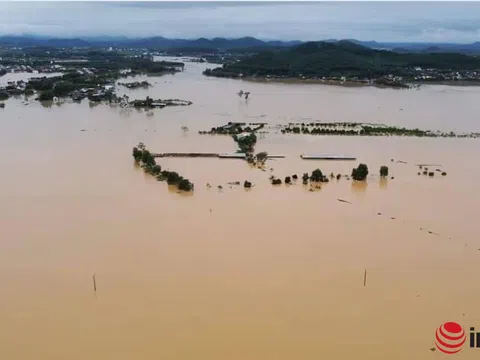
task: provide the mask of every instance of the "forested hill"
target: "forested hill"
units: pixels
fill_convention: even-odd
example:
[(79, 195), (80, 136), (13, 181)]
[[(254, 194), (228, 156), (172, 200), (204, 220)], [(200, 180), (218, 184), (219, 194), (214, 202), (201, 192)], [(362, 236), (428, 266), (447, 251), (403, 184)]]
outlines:
[(364, 79), (374, 79), (384, 76), (391, 75), (401, 77), (409, 77), (427, 72), (471, 71), (480, 70), (480, 58), (454, 53), (437, 53), (433, 54), (413, 53), (399, 53), (391, 51), (371, 49), (349, 41), (340, 41), (338, 42), (311, 42), (290, 48), (271, 51), (265, 51), (231, 64), (205, 72), (206, 75), (226, 77), (253, 76), (266, 77), (264, 76), (293, 78), (300, 77), (310, 78), (317, 77), (342, 77)]

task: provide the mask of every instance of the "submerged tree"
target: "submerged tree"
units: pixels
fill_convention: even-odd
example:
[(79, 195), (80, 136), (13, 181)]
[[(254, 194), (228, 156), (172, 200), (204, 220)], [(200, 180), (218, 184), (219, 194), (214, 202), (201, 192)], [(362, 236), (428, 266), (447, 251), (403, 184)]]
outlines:
[(310, 178), (311, 177), (307, 174), (309, 173), (304, 173), (302, 176), (302, 181), (303, 185), (307, 185)]
[(152, 174), (157, 176), (160, 175), (161, 171), (161, 166), (159, 165), (155, 165), (151, 168), (151, 172)]
[(256, 160), (261, 163), (264, 163), (266, 160), (268, 156), (268, 153), (266, 152), (261, 152), (256, 155)]
[(389, 170), (387, 166), (384, 165), (380, 167), (380, 175), (381, 177), (385, 177), (388, 176)]
[(167, 177), (166, 175), (167, 183), (170, 185), (176, 184), (180, 183), (183, 178), (176, 172), (172, 172), (168, 172), (168, 173)]
[(141, 160), (142, 158), (142, 151), (140, 150), (136, 147), (134, 147), (133, 150), (132, 154), (134, 158), (137, 162)]
[(142, 152), (142, 163), (147, 167), (152, 167), (155, 165), (156, 165), (155, 159), (151, 153), (147, 150), (145, 148)]
[(352, 175), (351, 175), (354, 180), (360, 181), (364, 181), (366, 178), (368, 174), (368, 168), (366, 164), (359, 164), (359, 165), (355, 170), (355, 167), (352, 171)]
[(182, 178), (182, 179), (178, 184), (178, 189), (184, 191), (192, 191), (194, 187), (194, 185), (187, 179)]
[(39, 101), (49, 101), (53, 100), (54, 96), (54, 95), (53, 91), (49, 90), (44, 90), (46, 91), (42, 91), (39, 96)]
[(281, 179), (277, 179), (275, 178), (271, 181), (272, 185), (278, 185), (282, 184), (282, 183)]
[(317, 182), (322, 181), (322, 180), (324, 177), (322, 171), (319, 169), (315, 169), (312, 173), (310, 179), (313, 181)]

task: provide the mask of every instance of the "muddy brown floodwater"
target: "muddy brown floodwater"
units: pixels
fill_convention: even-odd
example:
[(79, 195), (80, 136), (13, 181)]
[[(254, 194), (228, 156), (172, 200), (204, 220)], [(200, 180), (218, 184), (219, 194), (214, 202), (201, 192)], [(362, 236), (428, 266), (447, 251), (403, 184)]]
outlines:
[[(141, 140), (154, 152), (229, 152), (237, 149), (230, 137), (197, 135), (199, 131), (231, 121), (265, 121), (273, 125), (296, 121), (362, 121), (452, 131), (480, 131), (477, 87), (426, 86), (411, 91), (314, 85), (258, 83), (202, 77), (203, 64), (188, 63), (183, 73), (147, 79), (155, 86), (147, 90), (118, 89), (133, 97), (178, 98), (193, 101), (193, 105), (145, 112), (87, 103), (44, 106), (21, 98), (8, 100), (0, 115), (0, 358), (11, 360), (116, 359), (234, 360), (351, 359), (430, 359), (441, 355), (432, 351), (435, 329), (445, 321), (457, 321), (467, 328), (480, 325), (480, 292), (475, 276), (480, 273), (480, 193), (478, 189), (480, 139), (334, 137), (286, 135), (274, 131), (259, 140), (255, 150), (287, 155), (285, 159), (268, 160), (273, 172), (253, 169), (241, 160), (197, 159), (157, 159), (162, 166), (179, 172), (195, 183), (194, 196), (181, 196), (136, 168), (130, 150)], [(371, 173), (366, 184), (354, 184), (344, 178), (324, 185), (320, 191), (309, 192), (301, 184), (273, 187), (267, 179), (272, 174), (282, 178), (319, 168), (325, 173), (348, 173), (360, 162), (368, 163)], [(329, 153), (357, 156), (356, 162), (303, 161), (300, 153)], [(418, 176), (415, 163), (434, 163), (449, 175)], [(380, 165), (387, 164), (394, 179), (379, 180), (377, 173)], [(466, 359), (478, 358), (480, 350), (465, 347), (460, 355)], [(255, 186), (249, 191), (225, 183), (246, 180)], [(239, 90), (252, 92), (248, 102), (236, 95)], [(92, 276), (95, 272), (97, 292), (93, 291)], [(364, 288), (364, 268), (369, 275)]]

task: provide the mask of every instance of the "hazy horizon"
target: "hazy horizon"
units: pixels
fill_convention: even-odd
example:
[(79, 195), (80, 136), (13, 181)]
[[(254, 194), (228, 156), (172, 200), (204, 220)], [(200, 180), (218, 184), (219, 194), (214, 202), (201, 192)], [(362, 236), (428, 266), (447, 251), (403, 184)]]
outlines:
[(441, 42), (472, 43), (480, 40), (480, 6), (477, 2), (273, 2), (57, 2), (30, 2), (2, 1), (0, 5), (0, 35), (23, 35), (66, 38), (83, 37), (124, 37), (133, 38), (157, 36), (187, 39), (223, 37), (228, 38), (253, 37), (264, 40), (291, 40), (312, 41), (330, 39), (355, 39), (363, 41), (396, 42)]

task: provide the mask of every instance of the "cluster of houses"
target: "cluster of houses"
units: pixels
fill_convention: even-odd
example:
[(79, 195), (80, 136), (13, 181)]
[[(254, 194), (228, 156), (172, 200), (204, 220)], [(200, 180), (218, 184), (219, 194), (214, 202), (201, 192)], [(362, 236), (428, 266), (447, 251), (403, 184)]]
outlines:
[(98, 88), (83, 88), (79, 90), (75, 91), (71, 94), (71, 98), (75, 101), (80, 101), (86, 98), (92, 101), (102, 101), (111, 98), (114, 94), (114, 85), (105, 85)]
[[(80, 101), (86, 98), (92, 101), (102, 101), (113, 97), (115, 88), (114, 85), (105, 85), (95, 88), (84, 88), (75, 91), (71, 94), (71, 98), (75, 101)], [(23, 80), (17, 81), (9, 81), (4, 87), (0, 87), (0, 100), (6, 100), (11, 96), (25, 94), (27, 93), (27, 84), (29, 83)], [(32, 94), (33, 94), (33, 90), (29, 90)]]
[(442, 70), (426, 68), (417, 67), (412, 70), (414, 70), (413, 79), (417, 81), (427, 81), (431, 80), (438, 81), (476, 81), (480, 80), (480, 71), (472, 70), (462, 70), (458, 71), (454, 70)]
[(52, 73), (61, 72), (65, 70), (65, 68), (61, 66), (57, 65), (46, 65), (33, 67), (29, 65), (15, 64), (17, 65), (0, 65), (0, 74), (13, 73)]
[(8, 99), (10, 96), (19, 95), (25, 93), (27, 83), (22, 80), (18, 80), (20, 81), (11, 81), (7, 82), (7, 85), (3, 87), (0, 87), (0, 100), (4, 100)]

